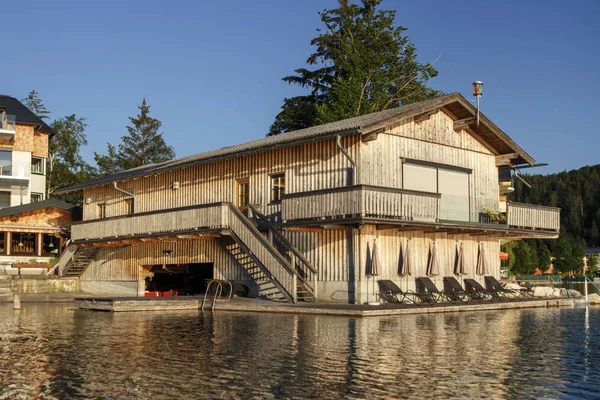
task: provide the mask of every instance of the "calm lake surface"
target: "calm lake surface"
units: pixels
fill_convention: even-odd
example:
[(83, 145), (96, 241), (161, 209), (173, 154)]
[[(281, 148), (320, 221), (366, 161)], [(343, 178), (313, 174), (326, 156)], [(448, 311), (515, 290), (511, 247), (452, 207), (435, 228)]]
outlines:
[(230, 398), (239, 399), (287, 398), (352, 399), (427, 398), (600, 398), (600, 307), (495, 311), (354, 319), (344, 317), (249, 314), (225, 312), (201, 314), (197, 312), (161, 313), (104, 313), (73, 310), (71, 305), (24, 304), (21, 311), (13, 311), (11, 304), (0, 304), (0, 399), (69, 399), (73, 398), (164, 399)]

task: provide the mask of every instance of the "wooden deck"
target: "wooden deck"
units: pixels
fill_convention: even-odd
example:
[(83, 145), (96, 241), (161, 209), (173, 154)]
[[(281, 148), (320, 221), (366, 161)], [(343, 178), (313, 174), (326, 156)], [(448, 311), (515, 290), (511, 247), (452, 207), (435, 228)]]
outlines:
[[(513, 309), (559, 307), (572, 306), (574, 300), (565, 298), (538, 299), (518, 300), (512, 301), (476, 302), (464, 304), (439, 304), (431, 306), (399, 305), (394, 304), (368, 305), (335, 304), (329, 303), (304, 303), (294, 304), (265, 300), (238, 298), (231, 301), (221, 300), (216, 303), (215, 311), (259, 312), (303, 314), (312, 315), (328, 315), (358, 317), (441, 313)], [(202, 303), (202, 296), (188, 296), (186, 297), (141, 297), (83, 298), (75, 298), (75, 307), (82, 310), (117, 312), (160, 311), (199, 310)], [(210, 305), (208, 301), (204, 310), (210, 312)]]

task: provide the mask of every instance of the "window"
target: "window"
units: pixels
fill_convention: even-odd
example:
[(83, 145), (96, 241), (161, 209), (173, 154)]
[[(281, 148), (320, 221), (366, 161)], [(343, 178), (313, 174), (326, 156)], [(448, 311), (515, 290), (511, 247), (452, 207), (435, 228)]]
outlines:
[(0, 232), (0, 254), (6, 254), (6, 248), (7, 250), (6, 243), (6, 232)]
[(11, 193), (9, 192), (3, 191), (1, 192), (0, 193), (0, 208), (5, 208), (10, 207)]
[(249, 178), (244, 179), (237, 180), (237, 205), (239, 209), (244, 209), (248, 206), (249, 202)]
[(31, 173), (36, 174), (44, 174), (44, 163), (42, 158), (34, 157), (32, 157), (31, 166)]
[(31, 196), (31, 202), (39, 202), (43, 201), (43, 194), (41, 193), (33, 193), (32, 191)]
[(104, 203), (100, 203), (98, 204), (97, 205), (97, 217), (100, 218), (106, 218), (106, 204)]
[(125, 199), (124, 203), (125, 209), (124, 208), (125, 215), (129, 215), (134, 213), (134, 199), (132, 198), (127, 198), (129, 199)]
[(282, 197), (285, 193), (285, 174), (281, 174), (271, 175), (271, 202), (276, 203), (280, 202)]
[(11, 248), (11, 254), (36, 254), (36, 237), (37, 235), (29, 233), (12, 233)]
[(42, 241), (42, 254), (52, 255), (56, 255), (60, 254), (60, 238), (56, 237), (53, 235), (44, 234)]
[(2, 150), (4, 151), (0, 151), (0, 175), (11, 176), (12, 174), (12, 151), (6, 151)]
[(470, 203), (469, 178), (471, 171), (467, 169), (434, 163), (426, 163), (415, 160), (403, 164), (403, 187), (406, 189), (441, 194), (439, 209), (439, 220), (462, 221), (470, 221)]

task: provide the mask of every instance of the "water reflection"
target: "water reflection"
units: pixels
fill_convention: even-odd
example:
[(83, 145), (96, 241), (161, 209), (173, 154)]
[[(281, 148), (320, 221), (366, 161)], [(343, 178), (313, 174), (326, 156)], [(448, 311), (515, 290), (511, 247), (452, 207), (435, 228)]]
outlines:
[(75, 311), (63, 305), (24, 305), (22, 312), (14, 312), (10, 306), (0, 305), (0, 398), (120, 398), (285, 398), (356, 399), (445, 397), (466, 398), (523, 398), (600, 397), (598, 366), (600, 362), (600, 308), (516, 310), (353, 319), (340, 317), (223, 313), (201, 315), (197, 312), (116, 314)]

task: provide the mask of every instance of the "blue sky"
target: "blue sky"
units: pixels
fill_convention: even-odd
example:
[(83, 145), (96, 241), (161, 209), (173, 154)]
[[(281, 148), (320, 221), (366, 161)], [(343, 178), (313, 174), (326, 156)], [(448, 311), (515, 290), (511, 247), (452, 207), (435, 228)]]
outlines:
[[(83, 151), (84, 158), (93, 162), (93, 151), (106, 152), (106, 142), (117, 144), (126, 133), (127, 117), (137, 115), (137, 106), (145, 95), (151, 107), (151, 115), (162, 120), (165, 137), (179, 157), (264, 137), (284, 98), (301, 93), (300, 89), (282, 82), (280, 78), (303, 66), (312, 49), (309, 43), (320, 26), (318, 11), (336, 6), (335, 0), (188, 1), (71, 1), (21, 0), (4, 8), (0, 31), (3, 49), (0, 92), (22, 98), (33, 88), (38, 91), (54, 118), (74, 113), (87, 118), (89, 144)], [(420, 62), (437, 61), (439, 76), (430, 82), (432, 87), (448, 92), (459, 91), (470, 98), (471, 82), (476, 79), (484, 81), (482, 111), (538, 161), (551, 164), (534, 172), (555, 172), (600, 163), (600, 134), (597, 121), (600, 55), (600, 1), (511, 1), (493, 2), (471, 1), (384, 1), (383, 8), (397, 9), (396, 23), (403, 26), (418, 50)]]

